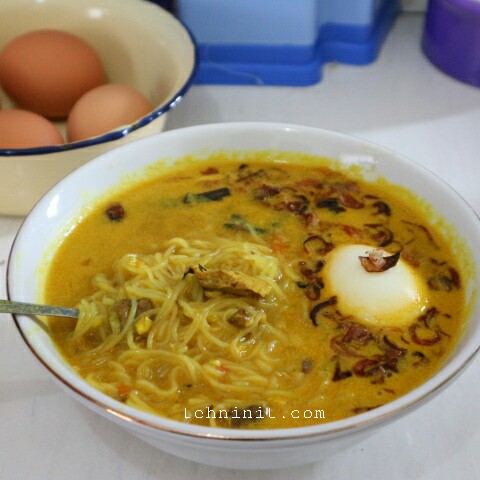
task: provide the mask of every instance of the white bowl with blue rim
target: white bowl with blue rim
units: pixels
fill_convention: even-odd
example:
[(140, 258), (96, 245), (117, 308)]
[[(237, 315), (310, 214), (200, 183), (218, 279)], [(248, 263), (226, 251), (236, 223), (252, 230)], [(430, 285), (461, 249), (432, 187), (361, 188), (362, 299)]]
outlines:
[[(96, 51), (102, 60), (109, 83), (124, 83), (135, 88), (145, 95), (155, 107), (149, 114), (135, 122), (94, 138), (58, 146), (23, 149), (0, 149), (0, 214), (13, 215), (24, 215), (49, 188), (71, 171), (93, 158), (113, 148), (131, 141), (163, 130), (168, 112), (179, 102), (191, 86), (197, 66), (197, 50), (195, 40), (187, 29), (170, 13), (154, 3), (144, 0), (44, 0), (3, 0), (0, 4), (0, 16), (2, 23), (0, 34), (0, 50), (11, 40), (25, 32), (47, 28), (57, 29), (70, 32), (86, 40)], [(0, 88), (0, 103), (3, 109), (15, 107), (13, 102)], [(65, 122), (56, 122), (60, 131), (65, 134)]]

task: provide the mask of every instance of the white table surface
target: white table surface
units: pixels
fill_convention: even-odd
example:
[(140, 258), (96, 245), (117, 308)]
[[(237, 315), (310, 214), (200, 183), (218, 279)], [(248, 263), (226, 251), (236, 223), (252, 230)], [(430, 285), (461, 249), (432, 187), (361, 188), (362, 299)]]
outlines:
[[(358, 446), (311, 465), (288, 470), (255, 472), (216, 469), (181, 460), (157, 450), (89, 411), (61, 391), (24, 345), (10, 317), (0, 314), (0, 478), (11, 480), (188, 479), (228, 480), (233, 479), (308, 479), (431, 480), (477, 479), (480, 474), (480, 358), (446, 391), (422, 408), (386, 428)], [(328, 65), (324, 70), (324, 78), (318, 85), (305, 88), (234, 86), (194, 86), (180, 105), (169, 114), (167, 129), (205, 123), (236, 121), (277, 121), (309, 125), (346, 132), (377, 142), (402, 153), (431, 169), (460, 192), (476, 211), (480, 213), (480, 185), (476, 163), (480, 161), (480, 89), (457, 82), (435, 69), (420, 52), (423, 15), (409, 13), (401, 16), (387, 40), (377, 61), (367, 66)], [(9, 248), (22, 219), (0, 217), (0, 275), (4, 278)], [(0, 286), (0, 298), (6, 298), (3, 279)]]

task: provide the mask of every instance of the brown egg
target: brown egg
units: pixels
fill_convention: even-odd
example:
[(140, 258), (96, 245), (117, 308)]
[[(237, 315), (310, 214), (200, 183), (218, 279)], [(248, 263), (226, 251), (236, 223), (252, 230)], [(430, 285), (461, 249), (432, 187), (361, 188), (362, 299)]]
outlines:
[(0, 110), (0, 149), (14, 149), (31, 148), (45, 146), (60, 145), (64, 143), (61, 134), (53, 124), (45, 118), (35, 113), (23, 110), (16, 109)]
[(149, 113), (153, 108), (149, 101), (138, 91), (126, 85), (114, 84), (106, 84), (87, 92), (74, 106), (67, 120), (67, 136), (69, 141), (73, 142), (100, 135), (114, 129), (134, 122)]
[(77, 100), (87, 91), (106, 82), (102, 64), (97, 54), (91, 46), (80, 38), (69, 33), (56, 30), (39, 30), (19, 36), (6, 45), (0, 55), (0, 83), (11, 98), (22, 107), (51, 118), (59, 118), (66, 117)]

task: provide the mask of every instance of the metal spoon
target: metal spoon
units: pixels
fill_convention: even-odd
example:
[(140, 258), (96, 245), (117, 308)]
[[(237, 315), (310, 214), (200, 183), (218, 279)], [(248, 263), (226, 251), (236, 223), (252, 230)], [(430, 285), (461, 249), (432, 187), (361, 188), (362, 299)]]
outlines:
[(59, 316), (60, 317), (79, 318), (79, 310), (74, 308), (36, 304), (26, 303), (4, 300), (0, 300), (0, 313), (13, 313), (31, 315)]

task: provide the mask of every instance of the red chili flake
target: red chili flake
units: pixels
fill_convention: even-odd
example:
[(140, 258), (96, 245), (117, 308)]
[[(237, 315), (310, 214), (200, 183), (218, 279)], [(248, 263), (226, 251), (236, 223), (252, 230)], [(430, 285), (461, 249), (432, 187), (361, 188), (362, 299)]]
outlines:
[(338, 199), (340, 203), (344, 206), (348, 208), (355, 209), (360, 209), (364, 207), (364, 203), (363, 203), (354, 197), (354, 196), (347, 192), (343, 192), (339, 195)]
[(406, 251), (402, 251), (401, 254), (401, 258), (405, 261), (412, 266), (416, 268), (420, 266), (420, 261), (417, 256), (412, 253), (413, 252)]
[(376, 210), (375, 215), (379, 215), (382, 214), (387, 216), (391, 216), (391, 210), (390, 206), (386, 203), (382, 201), (377, 201), (372, 204), (372, 205)]
[(346, 181), (348, 182), (333, 182), (329, 184), (328, 185), (328, 190), (329, 194), (340, 193), (347, 191), (351, 193), (360, 193), (360, 188), (357, 183), (350, 181)]
[(303, 242), (304, 250), (310, 255), (325, 255), (335, 247), (332, 243), (328, 242), (318, 235), (314, 235), (309, 237)]
[(208, 167), (208, 168), (202, 171), (201, 172), (202, 175), (211, 175), (219, 173), (219, 170), (217, 168), (213, 167)]
[(385, 247), (391, 243), (392, 243), (394, 236), (392, 231), (383, 224), (365, 224), (365, 227), (370, 231), (370, 235), (373, 240), (377, 243), (379, 247)]
[(449, 278), (443, 275), (436, 275), (438, 276), (433, 276), (428, 279), (428, 286), (433, 290), (434, 290), (438, 291), (443, 290), (448, 292), (452, 290), (452, 288), (453, 284)]
[(342, 380), (348, 378), (352, 376), (352, 372), (350, 371), (342, 371), (339, 362), (336, 362), (335, 370), (332, 379), (334, 382)]
[(315, 274), (315, 271), (309, 268), (304, 267), (300, 270), (302, 274), (309, 282), (316, 282), (317, 278)]
[(352, 181), (349, 181), (344, 184), (345, 191), (346, 190), (352, 193), (360, 193), (361, 190), (358, 184)]
[(364, 345), (369, 342), (372, 338), (370, 331), (366, 327), (355, 322), (351, 322), (349, 326), (348, 330), (344, 336), (343, 335), (342, 342), (349, 343), (353, 341), (358, 343)]
[(318, 260), (315, 265), (315, 273), (316, 273), (320, 272), (323, 268), (325, 264), (325, 260)]
[(309, 282), (300, 282), (296, 284), (300, 287), (304, 289), (304, 292), (307, 298), (313, 301), (320, 299), (321, 290), (324, 286), (323, 280), (317, 275), (322, 269), (324, 265), (324, 261), (320, 260), (315, 265), (313, 268), (307, 268), (306, 262), (299, 262), (300, 270), (302, 274)]
[(380, 359), (375, 359), (368, 358), (358, 361), (353, 367), (353, 372), (358, 376), (364, 377), (373, 375), (375, 371), (380, 365)]
[(298, 181), (294, 184), (300, 187), (304, 187), (321, 188), (323, 187), (323, 183), (318, 180), (311, 178), (306, 178)]
[[(284, 203), (282, 208), (281, 206), (280, 209), (284, 208), (289, 211), (295, 213), (304, 214), (308, 206), (303, 199), (300, 200), (292, 201)], [(277, 205), (274, 208), (279, 209)]]
[(420, 224), (419, 224), (405, 220), (401, 221), (420, 230), (424, 233), (430, 242), (437, 248), (438, 248), (438, 246), (435, 241), (432, 234), (431, 233), (428, 228)]
[(422, 315), (417, 319), (425, 325), (425, 327), (430, 328), (430, 322), (438, 313), (438, 311), (436, 307), (431, 307)]
[(314, 326), (318, 327), (318, 323), (316, 317), (319, 311), (329, 306), (335, 305), (337, 302), (337, 298), (336, 296), (332, 296), (331, 298), (314, 306), (310, 312), (310, 318)]
[(299, 194), (297, 190), (289, 186), (279, 187), (263, 184), (262, 186), (254, 190), (253, 196), (257, 200), (259, 200), (268, 204), (277, 211), (286, 210), (296, 214), (302, 215), (306, 213), (310, 202), (309, 198), (303, 194)]
[(398, 346), (385, 335), (383, 338), (384, 343), (393, 351), (395, 352), (395, 355), (399, 356), (403, 356), (406, 354), (407, 350)]
[[(411, 336), (413, 342), (419, 345), (429, 346), (433, 345), (437, 343), (441, 340), (440, 332), (436, 329), (432, 328), (430, 324), (431, 320), (437, 315), (438, 311), (435, 307), (431, 307), (433, 308), (428, 309), (425, 313), (418, 318), (417, 322), (409, 327), (409, 332)], [(417, 333), (418, 328), (422, 327), (422, 323), (425, 328), (430, 330), (433, 334), (430, 338), (419, 337)]]
[(320, 278), (318, 282), (307, 284), (307, 287), (304, 289), (304, 293), (307, 298), (312, 301), (316, 301), (320, 298), (321, 294), (321, 291), (324, 286), (323, 282)]
[(311, 226), (315, 227), (318, 226), (320, 221), (318, 215), (314, 212), (306, 212), (302, 213), (302, 218), (305, 226)]
[(461, 285), (460, 278), (460, 276), (457, 270), (452, 267), (450, 267), (449, 270), (450, 277), (455, 288), (459, 289)]
[(365, 356), (359, 353), (352, 347), (346, 344), (343, 340), (344, 336), (341, 334), (334, 337), (330, 340), (330, 346), (333, 351), (337, 354), (343, 357), (356, 358), (364, 358)]
[(430, 338), (424, 338), (418, 337), (417, 333), (417, 329), (421, 326), (417, 323), (410, 326), (409, 331), (413, 342), (419, 345), (430, 346), (435, 344), (439, 342), (441, 338), (439, 333), (438, 332), (434, 330), (433, 332), (433, 336)]
[(124, 402), (125, 401), (128, 399), (128, 396), (132, 388), (129, 386), (125, 384), (121, 384), (117, 386), (117, 391), (120, 401)]
[(362, 231), (353, 226), (344, 224), (343, 226), (342, 224), (342, 228), (345, 233), (351, 237), (356, 237), (360, 236), (361, 232)]
[(322, 260), (318, 260), (320, 261), (316, 262), (314, 267), (312, 268), (308, 268), (306, 262), (299, 262), (300, 270), (303, 276), (310, 282), (316, 282), (320, 280), (320, 279), (317, 275), (323, 268), (326, 262)]
[(448, 270), (448, 275), (443, 273), (436, 275), (434, 275), (428, 279), (428, 284), (431, 289), (438, 291), (442, 290), (448, 292), (452, 291), (454, 288), (459, 289), (461, 285), (460, 277), (457, 271), (451, 266)]
[(397, 365), (399, 359), (406, 355), (407, 351), (406, 349), (398, 347), (395, 343), (390, 340), (385, 335), (383, 339), (386, 347), (386, 351), (383, 363), (382, 365), (384, 368), (393, 372), (398, 372)]
[(264, 169), (260, 169), (256, 171), (251, 172), (246, 169), (247, 165), (245, 168), (239, 168), (238, 177), (236, 181), (237, 183), (242, 182), (248, 185), (250, 185), (253, 181), (257, 180), (257, 181), (262, 179), (266, 177), (266, 173)]
[(283, 252), (288, 250), (289, 248), (290, 243), (288, 238), (282, 235), (278, 234), (274, 234), (270, 242), (270, 248), (275, 252)]
[(256, 189), (255, 189), (253, 194), (255, 199), (258, 200), (264, 201), (270, 198), (279, 194), (281, 190), (279, 187), (271, 186), (272, 185), (263, 184), (262, 186)]
[(428, 358), (424, 353), (419, 351), (416, 351), (412, 353), (412, 356), (414, 356), (420, 359), (413, 363), (413, 366), (417, 367), (416, 366), (428, 364), (430, 360)]
[(120, 221), (124, 218), (125, 214), (126, 213), (124, 207), (120, 204), (118, 203), (110, 205), (106, 210), (105, 213), (110, 220), (119, 222)]

